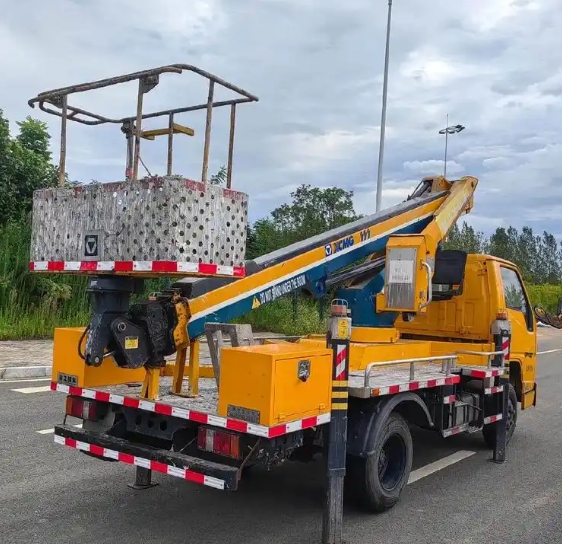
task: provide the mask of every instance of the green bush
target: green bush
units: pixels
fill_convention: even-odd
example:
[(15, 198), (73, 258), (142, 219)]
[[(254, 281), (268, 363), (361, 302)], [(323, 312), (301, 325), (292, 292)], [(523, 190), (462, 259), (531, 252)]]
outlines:
[(90, 317), (86, 292), (86, 280), (82, 277), (63, 277), (51, 274), (45, 275), (29, 273), (28, 268), (30, 248), (30, 224), (17, 222), (8, 224), (0, 229), (0, 339), (45, 338), (52, 337), (55, 326), (72, 326), (85, 325)]
[[(89, 321), (91, 313), (86, 288), (88, 278), (81, 276), (29, 273), (28, 268), (30, 249), (31, 229), (28, 223), (14, 222), (0, 228), (0, 340), (32, 338), (51, 338), (55, 327), (74, 326), (85, 326)], [(171, 282), (167, 279), (146, 281), (147, 294), (167, 287)]]
[(238, 323), (249, 323), (255, 331), (264, 331), (284, 334), (290, 336), (298, 336), (324, 332), (326, 327), (326, 320), (321, 318), (318, 304), (312, 301), (299, 298), (294, 299), (289, 296), (260, 307), (250, 313), (235, 320)]
[(556, 285), (527, 285), (527, 290), (533, 306), (538, 305), (543, 306), (548, 312), (555, 313), (557, 310), (558, 300), (562, 295), (562, 286)]

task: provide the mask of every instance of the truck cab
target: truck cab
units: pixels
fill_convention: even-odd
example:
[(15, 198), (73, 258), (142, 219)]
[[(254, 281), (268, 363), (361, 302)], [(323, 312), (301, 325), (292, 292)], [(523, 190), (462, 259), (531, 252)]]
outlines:
[(433, 283), (433, 300), (424, 314), (419, 314), (414, 320), (406, 321), (400, 315), (395, 323), (402, 339), (432, 340), (450, 343), (455, 342), (470, 344), (493, 343), (492, 332), (490, 326), (498, 312), (505, 310), (512, 329), (509, 362), (510, 381), (516, 391), (522, 409), (536, 405), (536, 372), (537, 350), (536, 322), (529, 296), (525, 287), (520, 270), (514, 263), (492, 256), (480, 254), (468, 254), (466, 258), (462, 285), (455, 286)]

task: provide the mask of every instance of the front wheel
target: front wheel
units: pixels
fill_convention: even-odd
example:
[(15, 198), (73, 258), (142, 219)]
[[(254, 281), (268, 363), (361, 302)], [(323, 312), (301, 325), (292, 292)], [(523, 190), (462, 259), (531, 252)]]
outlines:
[(391, 413), (384, 425), (377, 440), (373, 454), (366, 459), (353, 457), (349, 458), (346, 480), (348, 495), (362, 506), (373, 512), (380, 512), (390, 509), (398, 502), (400, 495), (408, 480), (412, 465), (413, 449), (412, 437), (406, 420), (400, 415), (396, 413)]
[[(508, 402), (508, 407), (506, 425), (506, 445), (509, 443), (515, 431), (517, 420), (517, 411), (518, 405), (516, 392), (513, 386), (509, 383)], [(496, 430), (498, 423), (496, 423), (485, 425), (482, 430), (484, 440), (486, 444), (490, 449), (494, 449), (496, 444)]]

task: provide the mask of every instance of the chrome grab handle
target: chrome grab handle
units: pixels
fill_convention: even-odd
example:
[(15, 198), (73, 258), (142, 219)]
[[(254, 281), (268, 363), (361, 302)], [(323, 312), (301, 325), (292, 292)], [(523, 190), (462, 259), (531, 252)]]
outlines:
[(431, 267), (427, 262), (423, 261), (422, 266), (426, 268), (427, 277), (428, 281), (428, 293), (427, 302), (423, 304), (420, 306), (420, 310), (426, 308), (432, 301), (433, 294), (432, 279), (432, 271)]

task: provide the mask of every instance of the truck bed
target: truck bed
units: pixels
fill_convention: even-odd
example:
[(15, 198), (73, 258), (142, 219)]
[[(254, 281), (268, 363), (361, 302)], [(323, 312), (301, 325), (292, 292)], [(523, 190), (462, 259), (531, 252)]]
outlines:
[[(95, 387), (95, 389), (84, 388), (53, 382), (51, 386), (52, 390), (83, 397), (153, 412), (267, 438), (272, 438), (326, 423), (330, 420), (330, 412), (269, 427), (251, 423), (218, 415), (218, 394), (215, 380), (211, 378), (199, 378), (199, 396), (192, 398), (181, 397), (170, 393), (172, 385), (172, 377), (161, 377), (159, 399), (155, 401), (140, 398), (141, 383)], [(412, 371), (410, 363), (402, 365), (374, 367), (369, 370), (349, 373), (349, 392), (351, 396), (362, 398), (395, 394), (404, 391), (412, 391), (456, 384), (461, 380), (461, 374), (482, 378), (500, 375), (502, 369), (482, 367), (457, 367), (447, 372), (440, 364), (420, 364), (415, 366), (412, 380)], [(369, 379), (365, 380), (365, 372), (369, 372)], [(183, 390), (187, 390), (186, 378)]]

